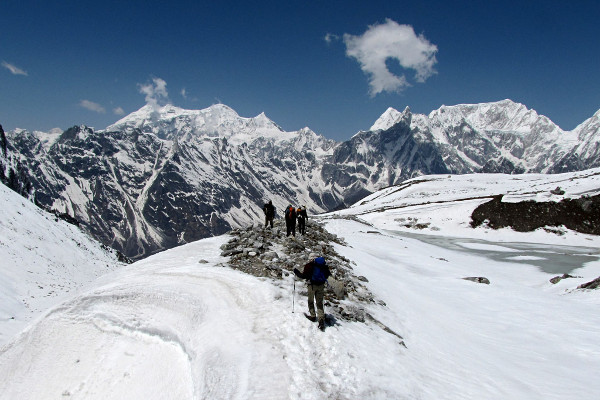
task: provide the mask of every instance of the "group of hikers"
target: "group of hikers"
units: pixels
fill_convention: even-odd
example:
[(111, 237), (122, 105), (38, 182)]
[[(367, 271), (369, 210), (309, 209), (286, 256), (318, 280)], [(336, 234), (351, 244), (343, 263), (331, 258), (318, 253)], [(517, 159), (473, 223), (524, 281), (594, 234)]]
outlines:
[[(306, 221), (308, 218), (306, 208), (306, 206), (302, 206), (297, 208), (290, 204), (284, 211), (284, 216), (287, 232), (286, 236), (292, 234), (295, 238), (296, 230), (296, 223), (298, 226), (298, 232), (304, 236), (306, 228)], [(265, 217), (265, 229), (269, 224), (272, 229), (273, 227), (273, 222), (275, 215), (275, 208), (273, 205), (271, 200), (267, 203), (263, 205), (263, 210)]]
[[(325, 284), (331, 273), (327, 265), (324, 257), (317, 257), (305, 265), (302, 271), (294, 268), (293, 272), (299, 278), (307, 281), (308, 293), (308, 310), (310, 315), (306, 314), (306, 317), (313, 322), (318, 322), (318, 329), (325, 330), (325, 316), (323, 303), (325, 290)], [(284, 215), (287, 231), (287, 237), (291, 234), (295, 236), (297, 222), (299, 234), (304, 235), (306, 226), (307, 214), (305, 205), (297, 208), (290, 204), (285, 210)], [(265, 229), (269, 224), (272, 229), (275, 215), (275, 208), (271, 201), (263, 205), (263, 210), (265, 217)]]

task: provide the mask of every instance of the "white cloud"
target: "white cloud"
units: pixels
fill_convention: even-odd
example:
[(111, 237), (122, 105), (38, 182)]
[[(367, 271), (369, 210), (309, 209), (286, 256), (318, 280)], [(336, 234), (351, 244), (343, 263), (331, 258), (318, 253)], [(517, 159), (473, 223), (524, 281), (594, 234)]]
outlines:
[(327, 33), (324, 38), (324, 39), (327, 44), (331, 44), (334, 41), (336, 41), (340, 39), (341, 38), (337, 35), (329, 33)]
[(152, 83), (144, 84), (138, 84), (139, 92), (145, 95), (145, 99), (146, 103), (150, 105), (155, 109), (162, 105), (169, 103), (168, 93), (166, 88), (167, 84), (163, 79), (159, 78), (153, 78)]
[(423, 82), (432, 75), (436, 73), (434, 66), (437, 61), (435, 55), (438, 49), (436, 45), (432, 44), (422, 35), (416, 35), (412, 26), (408, 25), (401, 25), (388, 18), (383, 24), (369, 26), (366, 32), (360, 36), (344, 34), (343, 39), (346, 46), (346, 52), (347, 56), (354, 58), (358, 61), (363, 71), (369, 76), (370, 94), (374, 96), (384, 91), (401, 93), (410, 84), (404, 75), (398, 76), (391, 72), (386, 65), (386, 61), (395, 58), (403, 69), (411, 69), (415, 71), (415, 78), (417, 82)]
[(123, 108), (121, 107), (117, 107), (113, 109), (113, 113), (120, 116), (125, 114), (125, 112)]
[(186, 90), (185, 88), (182, 88), (181, 93), (180, 91), (181, 96), (185, 99), (187, 99), (187, 95)]
[(9, 70), (12, 74), (17, 75), (21, 75), (28, 76), (28, 73), (22, 69), (16, 66), (5, 61), (3, 61), (1, 65), (5, 68)]
[(82, 107), (91, 111), (93, 111), (99, 113), (105, 113), (105, 109), (100, 104), (87, 100), (81, 100), (79, 104)]

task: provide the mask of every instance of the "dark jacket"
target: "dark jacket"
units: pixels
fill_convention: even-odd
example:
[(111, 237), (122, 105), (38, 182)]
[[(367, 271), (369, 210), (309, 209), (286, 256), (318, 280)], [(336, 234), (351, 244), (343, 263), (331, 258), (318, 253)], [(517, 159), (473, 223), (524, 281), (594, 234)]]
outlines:
[(298, 221), (305, 221), (308, 217), (307, 218), (307, 213), (305, 209), (298, 209), (301, 210), (297, 212), (297, 215)]
[(268, 218), (273, 218), (275, 214), (275, 207), (270, 202), (265, 204), (264, 203), (263, 209), (265, 216), (270, 217)]
[[(295, 275), (301, 279), (310, 280), (312, 276), (314, 266), (316, 265), (313, 260), (305, 265), (302, 272), (295, 268), (294, 271)], [(319, 264), (318, 268), (322, 269), (326, 279), (331, 275), (329, 268), (326, 264)]]

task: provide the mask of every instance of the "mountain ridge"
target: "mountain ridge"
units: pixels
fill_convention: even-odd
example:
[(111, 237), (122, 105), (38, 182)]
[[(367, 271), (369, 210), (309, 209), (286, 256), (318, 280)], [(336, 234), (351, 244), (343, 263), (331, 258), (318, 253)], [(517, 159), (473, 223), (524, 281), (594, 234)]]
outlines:
[(253, 118), (240, 117), (233, 109), (219, 103), (203, 110), (186, 110), (172, 106), (155, 107), (147, 105), (103, 130), (95, 130), (84, 125), (72, 127), (61, 134), (43, 135), (22, 130), (8, 132), (8, 145), (15, 161), (27, 171), (35, 199), (42, 205), (78, 219), (95, 238), (133, 258), (141, 258), (158, 251), (262, 220), (262, 204), (271, 199), (280, 212), (289, 204), (305, 205), (312, 214), (345, 207), (380, 189), (420, 175), (489, 172), (513, 173), (534, 172), (550, 173), (574, 171), (600, 166), (599, 117), (592, 117), (567, 136), (547, 118), (515, 102), (504, 100), (499, 102), (441, 107), (428, 115), (412, 113), (408, 107), (402, 112), (389, 108), (373, 125), (382, 129), (358, 132), (345, 142), (336, 142), (317, 134), (308, 128), (286, 133), (263, 113)]

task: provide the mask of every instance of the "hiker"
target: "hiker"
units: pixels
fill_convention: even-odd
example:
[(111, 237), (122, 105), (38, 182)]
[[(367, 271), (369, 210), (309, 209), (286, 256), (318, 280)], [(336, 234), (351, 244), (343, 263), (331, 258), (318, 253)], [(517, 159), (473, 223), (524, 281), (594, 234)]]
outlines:
[(306, 221), (308, 217), (307, 218), (306, 206), (302, 206), (302, 207), (297, 209), (297, 213), (298, 229), (299, 233), (303, 235), (305, 234)]
[(273, 205), (271, 200), (270, 199), (268, 203), (264, 204), (263, 209), (263, 211), (265, 215), (265, 229), (270, 222), (270, 227), (273, 228), (273, 221), (275, 213), (275, 208)]
[[(323, 305), (325, 286), (327, 279), (331, 274), (329, 269), (323, 257), (318, 257), (306, 264), (301, 272), (296, 268), (293, 270), (296, 276), (300, 278), (308, 281), (308, 309), (311, 316), (306, 316), (313, 322), (318, 320), (318, 325), (319, 329), (324, 330), (325, 326), (325, 317)], [(314, 302), (316, 301), (317, 311), (315, 315), (315, 309)]]
[(287, 231), (286, 237), (290, 235), (290, 232), (295, 238), (296, 216), (296, 209), (291, 204), (286, 208), (285, 213), (285, 219)]

